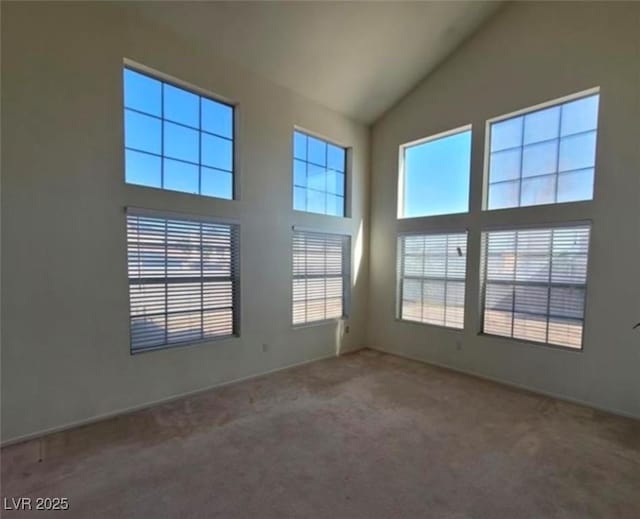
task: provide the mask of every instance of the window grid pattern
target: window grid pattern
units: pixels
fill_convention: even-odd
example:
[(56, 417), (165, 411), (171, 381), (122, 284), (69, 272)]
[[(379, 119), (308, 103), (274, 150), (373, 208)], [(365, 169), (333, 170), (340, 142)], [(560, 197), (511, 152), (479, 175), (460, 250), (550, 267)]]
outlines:
[(292, 244), (293, 260), (292, 301), (292, 323), (296, 325), (345, 317), (350, 283), (349, 259), (350, 255), (350, 240), (349, 236), (303, 231), (294, 231)]
[(125, 171), (125, 179), (127, 183), (233, 200), (234, 144), (234, 111), (233, 107), (125, 67), (124, 72)]
[(403, 235), (399, 237), (398, 278), (399, 299), (400, 303), (399, 319), (462, 329), (464, 324), (464, 311), (465, 295), (467, 232), (451, 234), (437, 234)]
[(510, 231), (494, 231), (483, 233), (484, 306), (483, 333), (509, 337), (579, 349), (582, 345), (585, 305), (587, 267), (590, 226), (577, 226), (548, 229), (537, 229)]
[(238, 329), (238, 302), (239, 288), (238, 265), (238, 229), (235, 225), (141, 215), (129, 213), (127, 219), (128, 278), (129, 282), (131, 351), (135, 352), (177, 344), (235, 335)]
[(294, 184), (293, 205), (295, 210), (338, 216), (345, 216), (346, 167), (346, 149), (299, 131), (294, 132), (293, 186)]
[(488, 197), (487, 209), (495, 209), (587, 200), (593, 199), (594, 175), (599, 95), (596, 94), (496, 122), (491, 124), (490, 143)]

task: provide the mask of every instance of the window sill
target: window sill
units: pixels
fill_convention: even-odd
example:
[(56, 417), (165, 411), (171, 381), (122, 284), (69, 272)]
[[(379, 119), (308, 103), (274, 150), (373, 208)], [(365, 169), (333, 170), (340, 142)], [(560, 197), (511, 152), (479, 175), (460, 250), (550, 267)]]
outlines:
[(198, 340), (188, 341), (166, 344), (133, 350), (130, 348), (130, 356), (136, 356), (140, 354), (149, 353), (164, 350), (180, 349), (204, 345), (210, 343), (217, 343), (227, 341), (231, 341), (239, 338), (239, 334), (232, 335), (228, 335), (224, 336), (207, 338)]
[(487, 333), (481, 331), (477, 334), (479, 337), (483, 337), (491, 339), (497, 339), (503, 341), (508, 341), (514, 343), (519, 343), (524, 345), (533, 346), (537, 348), (543, 347), (555, 350), (566, 351), (580, 353), (584, 351), (584, 342), (579, 348), (535, 341), (524, 339), (504, 336)]
[(430, 323), (399, 318), (395, 317), (394, 321), (398, 323), (417, 325), (423, 327), (429, 327), (446, 330), (454, 332), (463, 332), (465, 328), (458, 328), (449, 326)]
[(292, 324), (292, 329), (295, 330), (317, 327), (325, 325), (336, 324), (342, 321), (346, 321), (348, 317), (341, 317), (339, 318), (335, 318), (309, 322), (297, 324)]

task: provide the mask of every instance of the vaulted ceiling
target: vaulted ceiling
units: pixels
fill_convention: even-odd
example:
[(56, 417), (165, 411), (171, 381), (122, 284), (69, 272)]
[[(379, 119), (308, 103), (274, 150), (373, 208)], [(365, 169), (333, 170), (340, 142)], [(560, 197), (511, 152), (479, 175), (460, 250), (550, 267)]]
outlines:
[(372, 123), (418, 83), (497, 10), (502, 2), (470, 1), (304, 2), (136, 2), (135, 8), (141, 16), (168, 28), (219, 55), (304, 96), (362, 122)]

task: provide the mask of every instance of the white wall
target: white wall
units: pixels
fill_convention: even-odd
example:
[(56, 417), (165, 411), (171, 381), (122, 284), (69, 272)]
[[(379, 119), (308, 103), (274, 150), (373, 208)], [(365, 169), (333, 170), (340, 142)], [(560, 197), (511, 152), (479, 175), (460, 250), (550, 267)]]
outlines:
[[(632, 325), (640, 320), (640, 3), (567, 3), (543, 2), (539, 3), (511, 3), (413, 91), (375, 124), (372, 133), (372, 218), (368, 344), (379, 349), (448, 366), (623, 413), (640, 416), (640, 330), (632, 331)], [(581, 353), (480, 335), (479, 294), (480, 229), (489, 224), (543, 223), (588, 218), (593, 220), (584, 348)], [(481, 209), (485, 120), (595, 86), (601, 86), (595, 201), (589, 202), (483, 213)], [(396, 241), (397, 231), (469, 227), (466, 317), (464, 332), (394, 321)], [(470, 215), (402, 220), (396, 220), (398, 147), (403, 143), (469, 124), (473, 125)]]
[[(364, 346), (367, 291), (368, 129), (270, 82), (194, 48), (176, 36), (138, 20), (117, 4), (43, 4), (2, 2), (2, 438), (3, 442), (281, 367), (335, 354), (338, 346), (344, 350)], [(131, 356), (129, 352), (128, 311), (124, 209), (125, 205), (238, 219), (241, 226), (242, 337)], [(122, 64), (125, 57), (237, 102), (239, 114), (238, 129), (240, 200), (227, 201), (125, 185), (123, 175)], [(291, 225), (352, 233), (353, 282), (350, 333), (337, 339), (337, 324), (291, 329)], [(342, 219), (293, 212), (291, 198), (291, 143), (294, 124), (352, 147), (352, 218)]]

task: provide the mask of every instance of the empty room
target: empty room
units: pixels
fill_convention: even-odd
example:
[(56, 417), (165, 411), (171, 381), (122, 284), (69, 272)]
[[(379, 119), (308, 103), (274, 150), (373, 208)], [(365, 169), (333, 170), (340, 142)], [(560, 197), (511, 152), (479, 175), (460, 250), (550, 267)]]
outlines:
[(640, 519), (640, 2), (416, 1), (1, 1), (1, 40), (0, 517), (12, 518)]

